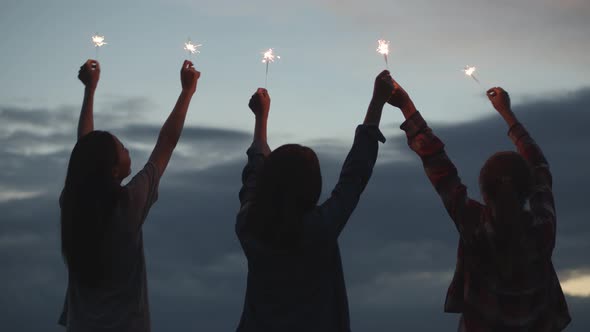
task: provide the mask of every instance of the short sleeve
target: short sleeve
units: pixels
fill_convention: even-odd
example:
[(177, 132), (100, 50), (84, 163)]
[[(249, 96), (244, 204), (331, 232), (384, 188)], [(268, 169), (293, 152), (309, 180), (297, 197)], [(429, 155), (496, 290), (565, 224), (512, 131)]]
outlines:
[(141, 171), (138, 172), (126, 186), (127, 198), (125, 209), (127, 209), (128, 214), (131, 218), (130, 222), (135, 225), (138, 229), (142, 226), (152, 205), (157, 201), (158, 196), (159, 176), (160, 172), (158, 170), (156, 165), (152, 162), (148, 162)]

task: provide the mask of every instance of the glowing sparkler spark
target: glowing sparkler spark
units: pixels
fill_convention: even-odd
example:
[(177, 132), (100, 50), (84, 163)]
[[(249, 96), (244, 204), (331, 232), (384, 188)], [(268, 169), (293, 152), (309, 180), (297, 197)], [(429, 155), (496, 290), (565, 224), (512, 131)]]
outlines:
[(92, 36), (92, 41), (96, 48), (101, 47), (107, 44), (105, 41), (105, 37), (97, 34)]
[(191, 54), (197, 54), (201, 52), (197, 49), (203, 44), (193, 44), (191, 40), (187, 40), (189, 41), (184, 44), (184, 50), (185, 50)]
[(267, 51), (263, 52), (263, 56), (262, 63), (265, 63), (266, 65), (265, 88), (267, 85), (268, 75), (269, 63), (271, 63), (275, 61), (275, 58), (276, 57), (276, 59), (280, 59), (280, 56), (276, 56), (274, 54), (274, 52), (272, 48), (269, 48)]
[(464, 73), (468, 76), (469, 76), (474, 79), (477, 83), (481, 84), (480, 82), (474, 74), (477, 68), (475, 66), (471, 66), (467, 65), (463, 70)]
[(267, 51), (263, 52), (263, 57), (262, 62), (267, 64), (275, 61), (275, 57), (280, 60), (280, 56), (275, 56), (273, 52), (274, 52), (272, 48), (269, 48)]
[(377, 52), (383, 55), (385, 60), (386, 65), (388, 68), (388, 61), (389, 47), (389, 43), (391, 42), (384, 40), (378, 40), (378, 45)]
[(378, 40), (378, 46), (377, 50), (380, 54), (387, 55), (389, 54), (389, 41), (383, 40)]

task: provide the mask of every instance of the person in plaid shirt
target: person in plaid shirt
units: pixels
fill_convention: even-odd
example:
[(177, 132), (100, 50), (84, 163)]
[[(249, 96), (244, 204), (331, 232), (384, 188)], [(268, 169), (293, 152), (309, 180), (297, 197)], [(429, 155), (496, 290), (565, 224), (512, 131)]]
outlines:
[[(556, 220), (552, 188), (552, 178), (547, 161), (541, 150), (511, 110), (509, 95), (501, 88), (491, 88), (487, 94), (494, 107), (506, 122), (509, 128), (508, 135), (517, 147), (518, 152), (500, 152), (491, 156), (482, 168), (479, 179), (480, 188), (485, 205), (468, 197), (466, 187), (461, 181), (455, 167), (445, 152), (443, 143), (429, 128), (406, 92), (395, 81), (395, 91), (388, 103), (400, 108), (406, 120), (400, 127), (406, 133), (409, 147), (421, 158), (426, 174), (441, 198), (460, 235), (455, 273), (446, 297), (445, 312), (461, 313), (458, 331), (481, 332), (503, 331), (536, 332), (562, 331), (571, 320), (563, 293), (551, 260), (556, 234)], [(524, 209), (527, 201), (531, 209)]]

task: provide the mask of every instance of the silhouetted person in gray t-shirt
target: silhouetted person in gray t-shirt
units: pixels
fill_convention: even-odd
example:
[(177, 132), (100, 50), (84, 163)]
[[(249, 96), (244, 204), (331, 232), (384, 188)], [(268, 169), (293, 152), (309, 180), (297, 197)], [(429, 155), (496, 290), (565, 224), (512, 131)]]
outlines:
[(94, 94), (100, 75), (100, 67), (98, 61), (88, 60), (80, 69), (79, 78), (86, 87), (78, 128), (78, 140), (71, 154), (64, 188), (60, 197), (62, 253), (68, 269), (68, 286), (64, 307), (59, 323), (67, 327), (67, 331), (150, 331), (150, 323), (144, 254), (141, 228), (153, 203), (157, 200), (159, 180), (167, 165), (181, 133), (189, 104), (200, 76), (189, 61), (185, 61), (181, 70), (182, 91), (176, 105), (163, 126), (156, 145), (147, 163), (127, 185), (121, 186), (121, 181), (130, 174), (130, 162), (129, 152), (115, 136), (105, 131), (94, 131), (93, 118), (93, 104)]

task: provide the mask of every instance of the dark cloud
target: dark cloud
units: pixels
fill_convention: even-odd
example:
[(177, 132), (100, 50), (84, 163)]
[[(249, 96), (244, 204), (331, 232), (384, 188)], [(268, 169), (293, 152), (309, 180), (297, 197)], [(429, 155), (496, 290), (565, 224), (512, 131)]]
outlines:
[[(220, 141), (232, 141), (243, 140), (251, 138), (251, 134), (243, 132), (232, 130), (218, 128), (204, 127), (188, 127), (183, 129), (182, 136), (183, 140), (197, 141), (208, 140), (219, 142)], [(121, 133), (127, 137), (134, 140), (143, 141), (152, 139), (158, 135), (161, 128), (161, 126), (149, 125), (132, 125), (123, 129)]]
[[(153, 327), (155, 331), (180, 330), (228, 331), (234, 329), (240, 316), (245, 284), (246, 263), (233, 230), (240, 185), (240, 173), (251, 138), (247, 133), (213, 128), (186, 128), (182, 138), (185, 149), (185, 156), (175, 156), (161, 183), (159, 200), (152, 210), (144, 228)], [(376, 167), (373, 177), (340, 240), (349, 295), (353, 331), (433, 331), (455, 331), (458, 317), (442, 311), (446, 289), (454, 266), (457, 234), (440, 201), (425, 176), (418, 158), (408, 149), (402, 136), (393, 136), (381, 147), (380, 156), (392, 154), (399, 156), (399, 160), (381, 160)], [(62, 330), (54, 324), (63, 300), (66, 277), (59, 251), (57, 197), (65, 172), (69, 147), (53, 153), (28, 155), (11, 151), (15, 145), (20, 152), (27, 144), (44, 139), (21, 131), (0, 147), (0, 187), (44, 189), (45, 193), (38, 197), (0, 202), (0, 263), (4, 270), (0, 277), (0, 309), (4, 314), (2, 326), (21, 331)], [(587, 197), (590, 183), (585, 171), (590, 165), (590, 156), (587, 152), (590, 136), (584, 125), (590, 123), (590, 89), (565, 96), (529, 102), (515, 107), (515, 111), (543, 149), (552, 167), (559, 220), (558, 246), (553, 259), (564, 279), (570, 270), (589, 270), (590, 264), (585, 253), (590, 252), (590, 226), (587, 222), (588, 209), (582, 200)], [(496, 151), (513, 149), (500, 118), (493, 113), (488, 118), (456, 125), (429, 124), (447, 144), (447, 148), (472, 196), (478, 199), (477, 175), (486, 158)], [(334, 184), (348, 148), (335, 141), (307, 143), (319, 154), (325, 183), (323, 197), (327, 196)], [(154, 144), (159, 127), (138, 124), (118, 130), (130, 144)], [(586, 314), (590, 308), (590, 298), (567, 298), (574, 319), (569, 331), (588, 331), (590, 320)], [(190, 155), (192, 143), (198, 144), (206, 157)], [(133, 161), (136, 165), (147, 158), (147, 152), (140, 149)], [(231, 156), (216, 162), (207, 161), (215, 154)], [(49, 139), (59, 144), (67, 139), (58, 135)], [(428, 119), (428, 109), (422, 113)]]

